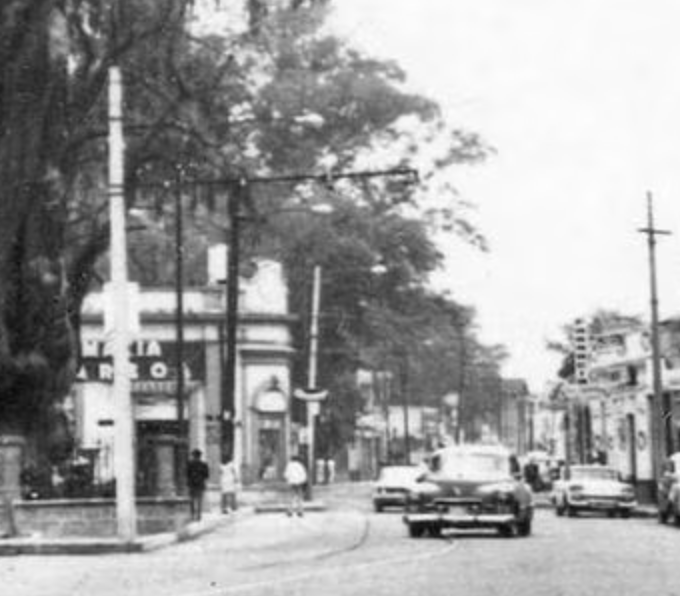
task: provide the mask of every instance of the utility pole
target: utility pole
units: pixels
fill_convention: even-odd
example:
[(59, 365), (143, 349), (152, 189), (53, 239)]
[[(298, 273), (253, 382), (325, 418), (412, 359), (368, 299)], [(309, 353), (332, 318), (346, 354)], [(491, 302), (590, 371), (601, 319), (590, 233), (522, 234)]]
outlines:
[[(315, 265), (313, 271), (313, 279), (311, 313), (310, 329), (308, 371), (308, 387), (310, 392), (318, 391), (317, 381), (318, 361), (319, 321), (321, 290), (321, 265)], [(326, 392), (320, 391), (319, 399), (307, 400), (306, 405), (307, 418), (309, 473), (309, 498), (312, 499), (312, 485), (320, 480), (316, 476), (316, 467), (315, 463), (316, 455), (316, 419), (319, 414), (320, 406), (320, 401), (326, 397)]]
[(410, 361), (407, 350), (401, 352), (402, 357), (401, 382), (400, 384), (402, 393), (403, 419), (404, 441), (404, 460), (405, 465), (410, 465), (411, 461), (411, 451), (409, 429), (409, 412), (410, 404), (409, 395), (410, 387), (409, 372)]
[(111, 278), (113, 298), (112, 312), (113, 393), (115, 420), (114, 466), (116, 485), (116, 516), (118, 535), (122, 541), (131, 542), (136, 536), (136, 511), (134, 477), (134, 455), (133, 444), (134, 428), (130, 376), (129, 349), (130, 340), (129, 333), (128, 283), (124, 183), (124, 142), (122, 120), (122, 84), (120, 69), (114, 66), (109, 69), (108, 103), (109, 135), (109, 201), (111, 248)]
[(184, 341), (184, 279), (183, 270), (184, 264), (183, 221), (181, 174), (180, 166), (178, 164), (176, 171), (175, 203), (174, 207), (175, 215), (175, 260), (176, 326), (176, 392), (177, 440), (175, 452), (175, 480), (176, 492), (179, 496), (183, 489), (187, 452), (186, 447), (188, 438), (184, 431), (185, 417), (184, 413), (185, 407)]
[(228, 455), (237, 465), (241, 466), (241, 439), (237, 429), (235, 412), (236, 404), (236, 384), (237, 336), (239, 301), (239, 285), (238, 281), (240, 258), (240, 232), (242, 220), (241, 207), (243, 202), (248, 200), (249, 186), (247, 178), (243, 177), (236, 180), (229, 180), (229, 187), (231, 191), (228, 201), (229, 235), (226, 241), (228, 252), (226, 260), (226, 301), (225, 320), (226, 364), (223, 379), (225, 385), (222, 397), (222, 454), (223, 458)]
[(665, 447), (665, 419), (663, 401), (663, 393), (661, 373), (660, 348), (658, 324), (658, 306), (656, 264), (656, 235), (670, 235), (669, 231), (654, 228), (653, 204), (652, 193), (647, 192), (647, 227), (637, 230), (647, 235), (649, 258), (650, 286), (651, 328), (653, 388), (651, 414), (652, 418), (652, 433), (653, 469), (655, 478), (659, 479), (661, 473)]
[(380, 177), (404, 177), (414, 181), (418, 180), (417, 171), (411, 168), (395, 168), (386, 170), (373, 170), (342, 172), (321, 174), (297, 174), (261, 177), (248, 177), (244, 175), (238, 178), (230, 177), (204, 181), (193, 181), (193, 185), (202, 184), (214, 187), (225, 187), (231, 189), (228, 205), (229, 228), (226, 289), (227, 294), (225, 320), (226, 364), (223, 377), (222, 414), (222, 456), (231, 451), (235, 461), (240, 455), (240, 421), (235, 420), (236, 401), (236, 370), (239, 282), (238, 278), (241, 224), (244, 218), (242, 211), (243, 206), (253, 210), (250, 191), (254, 185), (265, 184), (297, 183), (308, 181), (328, 184), (340, 179), (353, 180), (363, 180)]

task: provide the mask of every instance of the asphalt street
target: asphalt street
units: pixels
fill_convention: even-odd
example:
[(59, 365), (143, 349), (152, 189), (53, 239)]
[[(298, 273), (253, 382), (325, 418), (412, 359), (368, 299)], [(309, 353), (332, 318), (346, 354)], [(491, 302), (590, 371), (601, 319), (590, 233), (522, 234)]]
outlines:
[(146, 553), (79, 556), (19, 556), (0, 559), (0, 580), (13, 596), (74, 595), (216, 596), (233, 594), (354, 596), (365, 592), (375, 596), (400, 594), (429, 595), (586, 595), (680, 595), (680, 567), (675, 563), (680, 549), (680, 530), (648, 518), (612, 519), (586, 514), (575, 519), (557, 518), (551, 510), (538, 510), (532, 537), (503, 539), (492, 532), (454, 532), (441, 539), (408, 539), (399, 512), (373, 514), (366, 486), (334, 489), (323, 494), (329, 509), (292, 519), (281, 513), (260, 514), (242, 513), (238, 519), (225, 520), (216, 530), (195, 540)]

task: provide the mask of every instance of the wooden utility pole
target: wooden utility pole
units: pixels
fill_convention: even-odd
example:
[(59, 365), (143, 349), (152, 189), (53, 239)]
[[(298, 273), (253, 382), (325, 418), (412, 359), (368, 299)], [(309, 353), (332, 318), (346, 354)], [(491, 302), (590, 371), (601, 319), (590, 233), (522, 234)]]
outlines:
[(654, 228), (653, 205), (652, 193), (647, 192), (647, 208), (648, 216), (647, 227), (637, 230), (647, 235), (649, 255), (650, 289), (651, 325), (652, 366), (653, 380), (653, 388), (651, 414), (653, 468), (654, 476), (658, 480), (661, 474), (662, 465), (665, 454), (665, 421), (663, 399), (658, 322), (658, 306), (656, 264), (656, 235), (670, 235), (669, 231)]

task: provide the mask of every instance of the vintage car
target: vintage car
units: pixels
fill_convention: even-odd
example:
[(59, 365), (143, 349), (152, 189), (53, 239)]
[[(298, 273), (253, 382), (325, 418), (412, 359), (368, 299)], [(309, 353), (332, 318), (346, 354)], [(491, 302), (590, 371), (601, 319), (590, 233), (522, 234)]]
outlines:
[(674, 453), (667, 458), (663, 465), (663, 472), (660, 479), (657, 492), (658, 514), (659, 522), (664, 523), (671, 521), (675, 526), (680, 526), (680, 453)]
[(554, 483), (553, 492), (551, 498), (558, 516), (566, 514), (573, 517), (580, 511), (593, 511), (606, 513), (611, 517), (618, 515), (628, 518), (637, 505), (634, 487), (620, 480), (620, 475), (616, 469), (607, 466), (592, 464), (594, 465), (574, 465), (561, 470), (560, 478)]
[(414, 489), (409, 493), (406, 511), (403, 518), (411, 537), (419, 537), (424, 535), (439, 536), (444, 529), (494, 529), (504, 536), (527, 536), (531, 533), (533, 514), (533, 499), (531, 489), (520, 480), (521, 474), (517, 460), (507, 449), (497, 446), (471, 445), (446, 447), (434, 453), (429, 460), (429, 466)]
[(419, 466), (409, 465), (389, 465), (382, 468), (376, 481), (373, 486), (372, 499), (374, 510), (380, 512), (389, 507), (398, 507), (403, 508), (406, 503), (406, 499), (407, 495), (423, 472), (423, 468)]

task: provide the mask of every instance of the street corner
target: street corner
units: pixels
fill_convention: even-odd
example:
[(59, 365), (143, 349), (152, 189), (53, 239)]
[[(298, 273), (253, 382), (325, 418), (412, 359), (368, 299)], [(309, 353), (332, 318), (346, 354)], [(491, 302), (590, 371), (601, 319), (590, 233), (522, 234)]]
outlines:
[(294, 515), (289, 516), (285, 509), (263, 515), (244, 516), (232, 526), (220, 528), (218, 532), (220, 540), (224, 541), (223, 546), (228, 549), (271, 552), (276, 549), (283, 556), (289, 556), (291, 552), (314, 551), (314, 556), (350, 549), (361, 543), (366, 533), (368, 518), (359, 511), (336, 511), (322, 510), (306, 512), (301, 516)]

